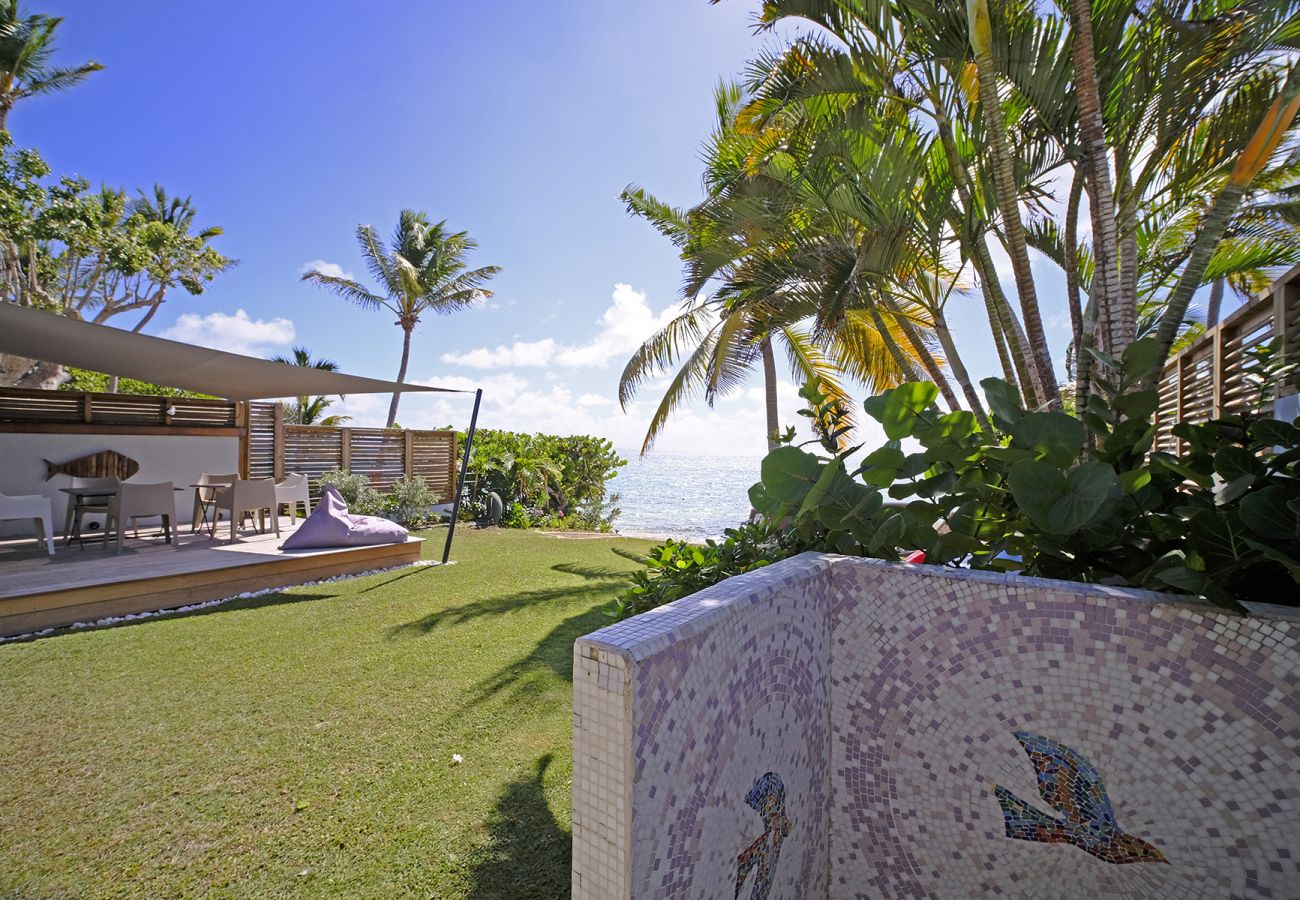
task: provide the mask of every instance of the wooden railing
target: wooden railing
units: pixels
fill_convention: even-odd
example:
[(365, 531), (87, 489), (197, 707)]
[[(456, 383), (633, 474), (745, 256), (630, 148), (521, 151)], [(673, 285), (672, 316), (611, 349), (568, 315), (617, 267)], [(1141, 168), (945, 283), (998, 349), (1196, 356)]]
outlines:
[[(1172, 425), (1183, 421), (1198, 422), (1249, 410), (1257, 404), (1258, 394), (1244, 377), (1248, 355), (1251, 349), (1283, 336), (1283, 351), (1289, 358), (1300, 352), (1300, 270), (1295, 270), (1272, 285), (1269, 290), (1234, 312), (1167, 363), (1159, 387), (1156, 449), (1175, 453), (1180, 451), (1182, 442), (1171, 433)], [(1262, 412), (1270, 412), (1272, 406), (1271, 402), (1263, 404)], [(1283, 395), (1292, 389), (1282, 388)]]
[(0, 388), (0, 432), (73, 433), (91, 431), (101, 433), (146, 433), (237, 434), (240, 423), (240, 405), (232, 401), (157, 396)]
[(367, 476), (372, 487), (385, 492), (398, 480), (417, 475), (422, 476), (430, 488), (446, 500), (453, 495), (456, 476), (456, 435), (454, 431), (394, 430), (375, 428), (287, 425), (283, 420), (283, 408), (280, 404), (251, 403), (248, 415), (249, 425), (242, 464), (249, 477), (282, 477), (287, 473), (302, 473), (308, 476), (313, 496), (318, 493), (320, 475), (336, 468)]

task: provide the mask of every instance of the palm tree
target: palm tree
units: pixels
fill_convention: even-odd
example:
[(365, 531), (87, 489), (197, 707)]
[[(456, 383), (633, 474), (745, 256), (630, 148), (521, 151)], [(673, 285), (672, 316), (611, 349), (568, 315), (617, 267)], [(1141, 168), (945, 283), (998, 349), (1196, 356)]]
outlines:
[(24, 17), (20, 12), (18, 0), (0, 0), (0, 130), (7, 130), (7, 118), (15, 103), (28, 97), (65, 90), (81, 82), (90, 74), (104, 67), (92, 60), (73, 67), (51, 66), (50, 61), (55, 49), (55, 34), (63, 19), (37, 14)]
[[(352, 279), (316, 271), (306, 272), (303, 279), (331, 290), (342, 298), (369, 310), (386, 309), (398, 317), (396, 323), (403, 331), (403, 348), (396, 381), (403, 384), (407, 374), (412, 333), (425, 313), (446, 314), (481, 303), (494, 294), (483, 286), (502, 270), (498, 265), (471, 269), (467, 267), (468, 256), (479, 245), (465, 232), (450, 232), (444, 220), (431, 225), (424, 213), (407, 209), (402, 211), (389, 246), (385, 248), (375, 229), (368, 225), (358, 225), (356, 239), (371, 276), (379, 284), (381, 293), (373, 292)], [(385, 427), (392, 427), (396, 419), (401, 392), (394, 391)]]
[[(351, 417), (335, 415), (331, 416), (323, 416), (324, 411), (333, 404), (333, 400), (324, 396), (300, 396), (287, 408), (285, 419), (289, 424), (308, 425), (337, 426), (349, 421)], [(339, 368), (336, 362), (328, 359), (312, 359), (310, 351), (306, 347), (297, 346), (292, 349), (292, 357), (286, 357), (282, 355), (273, 357), (273, 361), (295, 366), (334, 372)]]

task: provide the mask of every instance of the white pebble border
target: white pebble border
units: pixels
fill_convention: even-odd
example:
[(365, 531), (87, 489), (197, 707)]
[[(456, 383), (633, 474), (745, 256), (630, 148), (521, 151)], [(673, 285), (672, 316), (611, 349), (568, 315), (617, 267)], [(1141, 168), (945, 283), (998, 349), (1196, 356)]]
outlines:
[[(417, 562), (334, 576), (328, 578), (248, 592), (179, 607), (102, 618), (97, 620), (76, 622), (65, 626), (51, 627), (31, 632), (0, 638), (0, 644), (45, 636), (60, 631), (96, 628), (124, 622), (143, 620), (166, 615), (209, 608), (237, 600), (256, 598), (265, 595), (282, 592), (292, 588), (307, 587), (359, 578), (411, 568), (442, 566), (442, 562), (434, 560), (422, 560)], [(453, 559), (444, 565), (456, 565)]]

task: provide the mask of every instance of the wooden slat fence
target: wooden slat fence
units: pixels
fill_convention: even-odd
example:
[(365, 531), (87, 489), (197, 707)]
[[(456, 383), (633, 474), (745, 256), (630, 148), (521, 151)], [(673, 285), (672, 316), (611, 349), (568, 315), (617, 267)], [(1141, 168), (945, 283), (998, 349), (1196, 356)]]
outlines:
[[(169, 429), (233, 429), (239, 427), (239, 404), (230, 401), (118, 394), (2, 388), (0, 392), (0, 428), (9, 431), (85, 430), (89, 427)], [(23, 426), (40, 426), (27, 429)]]
[(443, 500), (451, 500), (456, 478), (456, 435), (454, 431), (394, 430), (375, 428), (304, 426), (283, 423), (283, 409), (277, 404), (251, 403), (249, 411), (247, 466), (249, 477), (281, 477), (289, 473), (302, 473), (308, 476), (313, 496), (318, 495), (320, 476), (331, 469), (339, 468), (367, 476), (372, 487), (385, 492), (397, 481), (407, 476), (420, 475)]
[[(1256, 401), (1255, 391), (1243, 377), (1248, 351), (1279, 336), (1284, 335), (1284, 351), (1289, 358), (1300, 352), (1300, 269), (1275, 283), (1267, 292), (1237, 310), (1168, 362), (1159, 385), (1156, 450), (1178, 453), (1183, 442), (1171, 434), (1172, 425), (1182, 421), (1197, 422), (1245, 411)], [(1264, 412), (1271, 412), (1271, 403), (1264, 406)]]

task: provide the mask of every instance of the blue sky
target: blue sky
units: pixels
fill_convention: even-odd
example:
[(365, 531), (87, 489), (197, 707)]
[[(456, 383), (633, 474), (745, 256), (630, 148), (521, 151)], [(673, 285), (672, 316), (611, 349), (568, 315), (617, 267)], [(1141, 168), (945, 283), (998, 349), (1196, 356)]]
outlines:
[[(625, 415), (616, 407), (616, 379), (631, 349), (657, 325), (677, 298), (679, 267), (673, 248), (645, 224), (627, 217), (616, 195), (633, 181), (676, 203), (689, 204), (700, 196), (698, 147), (713, 122), (712, 89), (720, 77), (735, 77), (765, 39), (752, 33), (754, 2), (567, 0), (559, 3), (477, 2), (288, 3), (50, 2), (31, 7), (63, 17), (60, 62), (96, 59), (108, 68), (68, 94), (22, 102), (9, 119), (17, 143), (39, 148), (56, 171), (133, 189), (161, 182), (170, 192), (191, 195), (203, 223), (225, 228), (217, 246), (240, 263), (197, 298), (174, 292), (149, 331), (259, 355), (272, 355), (300, 343), (357, 374), (394, 377), (401, 334), (387, 315), (358, 310), (298, 279), (305, 265), (327, 265), (365, 277), (352, 235), (357, 223), (374, 224), (386, 236), (403, 207), (419, 208), (480, 240), (476, 263), (504, 266), (489, 307), (427, 320), (415, 336), (410, 380), (486, 388), (483, 422), (490, 427), (604, 434), (623, 447), (638, 446), (657, 386)], [(700, 403), (674, 420), (658, 446), (665, 449), (760, 449), (764, 441), (757, 383), (710, 411)], [(980, 303), (955, 300), (951, 314), (973, 375), (993, 374)], [(464, 402), (406, 398), (398, 420), (409, 427), (465, 422)], [(1068, 330), (1055, 273), (1043, 263), (1046, 314), (1058, 358)], [(344, 408), (360, 424), (382, 423), (387, 398), (348, 397)], [(795, 422), (794, 385), (784, 384), (782, 422)]]

